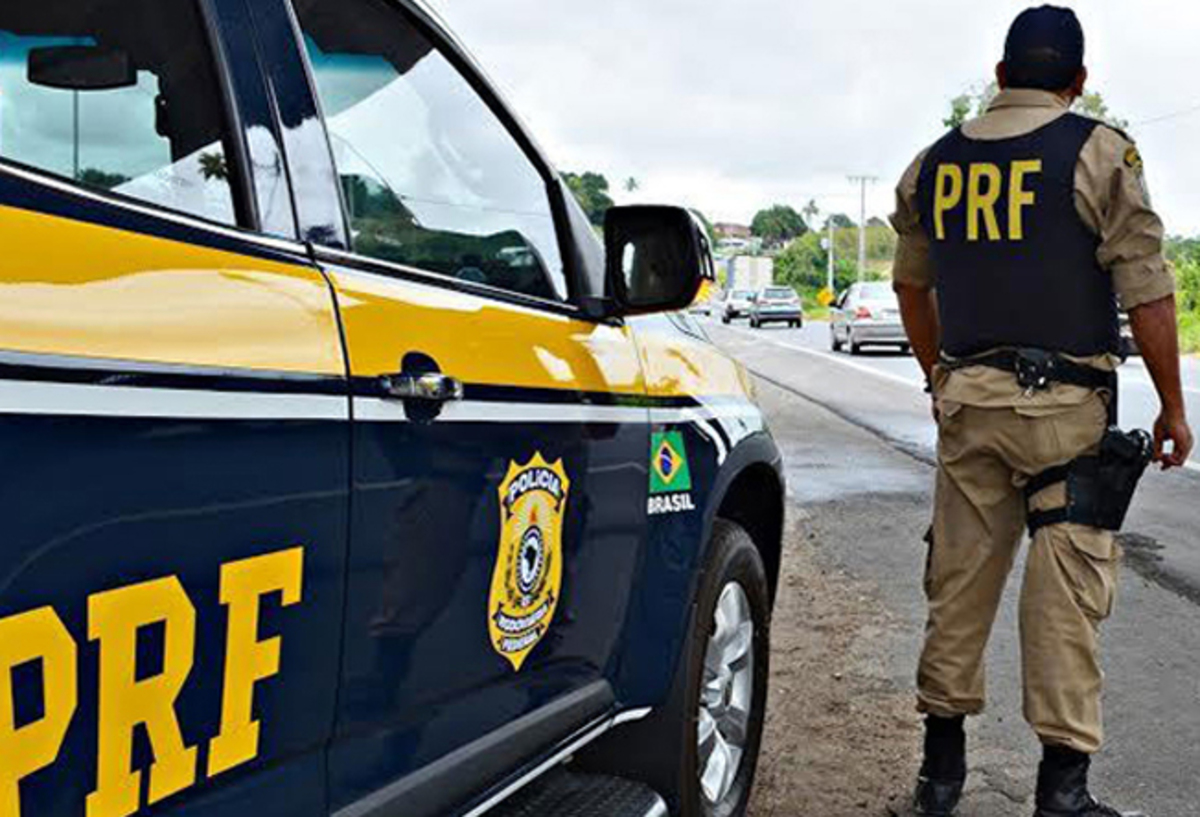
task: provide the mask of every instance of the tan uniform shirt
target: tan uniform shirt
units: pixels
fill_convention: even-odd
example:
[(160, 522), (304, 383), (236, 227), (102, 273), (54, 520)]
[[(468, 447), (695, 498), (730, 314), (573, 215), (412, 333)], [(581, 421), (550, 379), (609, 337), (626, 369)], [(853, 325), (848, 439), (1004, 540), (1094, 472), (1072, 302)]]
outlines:
[[(1075, 173), (1075, 202), (1081, 220), (1101, 240), (1096, 254), (1100, 266), (1110, 272), (1121, 307), (1126, 310), (1172, 295), (1176, 285), (1163, 256), (1164, 225), (1151, 206), (1137, 149), (1127, 137), (1110, 127), (1098, 126), (1082, 150)], [(956, 371), (951, 378), (946, 372), (936, 373), (934, 385), (940, 398), (975, 406), (1059, 406), (1081, 403), (1090, 395), (1087, 389), (1058, 383), (1047, 391), (1027, 395), (1015, 384), (1015, 377), (999, 370), (977, 367)], [(962, 130), (968, 138), (986, 141), (1018, 137), (1048, 124), (1068, 112), (1068, 102), (1056, 94), (1030, 89), (1002, 90), (983, 116), (967, 123)], [(918, 179), (927, 150), (922, 152), (905, 172), (896, 191), (897, 205), (891, 221), (899, 236), (893, 279), (898, 283), (925, 288), (934, 287), (935, 275), (930, 253), (930, 239), (921, 224), (917, 199)], [(1103, 368), (1114, 368), (1119, 361), (1108, 356), (1084, 361)]]

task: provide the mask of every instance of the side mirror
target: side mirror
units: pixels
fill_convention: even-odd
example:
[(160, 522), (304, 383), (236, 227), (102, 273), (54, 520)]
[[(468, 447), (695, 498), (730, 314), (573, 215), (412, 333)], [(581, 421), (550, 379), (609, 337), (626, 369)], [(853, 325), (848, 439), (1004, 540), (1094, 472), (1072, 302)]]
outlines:
[(705, 230), (691, 212), (683, 208), (639, 205), (609, 209), (605, 222), (606, 274), (611, 311), (620, 316), (684, 310), (695, 301), (704, 280), (716, 280), (711, 251)]
[(37, 47), (28, 51), (27, 74), (29, 82), (36, 85), (58, 89), (80, 91), (113, 90), (137, 86), (137, 70), (129, 54), (123, 50), (92, 46), (72, 46)]

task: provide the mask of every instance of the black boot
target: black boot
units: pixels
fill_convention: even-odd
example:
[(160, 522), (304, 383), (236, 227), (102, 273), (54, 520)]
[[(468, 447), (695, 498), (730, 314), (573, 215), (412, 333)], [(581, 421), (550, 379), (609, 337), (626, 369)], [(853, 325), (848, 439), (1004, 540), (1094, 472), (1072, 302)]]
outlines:
[(1141, 812), (1121, 812), (1096, 800), (1089, 792), (1087, 782), (1090, 759), (1088, 755), (1064, 747), (1046, 746), (1039, 770), (1036, 799), (1037, 807), (1034, 817), (1145, 817)]
[(961, 797), (966, 776), (964, 717), (946, 718), (927, 716), (925, 726), (924, 759), (919, 776), (914, 799), (914, 811), (920, 817), (949, 817), (953, 815)]

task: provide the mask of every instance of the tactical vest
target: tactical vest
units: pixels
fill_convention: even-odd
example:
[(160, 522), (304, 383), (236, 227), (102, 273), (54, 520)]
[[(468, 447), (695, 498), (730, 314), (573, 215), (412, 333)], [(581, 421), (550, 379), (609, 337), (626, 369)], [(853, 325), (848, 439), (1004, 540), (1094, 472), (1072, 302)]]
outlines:
[(1069, 113), (1030, 134), (996, 141), (972, 140), (956, 129), (937, 143), (924, 161), (918, 184), (918, 202), (922, 225), (931, 240), (944, 352), (958, 358), (1000, 347), (1027, 347), (1082, 356), (1119, 351), (1118, 313), (1111, 276), (1095, 258), (1100, 239), (1082, 221), (1075, 206), (1075, 174), (1080, 155), (1098, 122)]

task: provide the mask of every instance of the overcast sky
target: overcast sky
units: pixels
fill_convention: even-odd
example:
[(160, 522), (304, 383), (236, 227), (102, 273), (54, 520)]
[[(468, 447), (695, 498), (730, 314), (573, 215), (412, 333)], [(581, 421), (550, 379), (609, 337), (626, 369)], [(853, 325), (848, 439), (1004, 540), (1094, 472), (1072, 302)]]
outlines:
[[(868, 198), (869, 216), (890, 213), (894, 184), (916, 152), (938, 137), (950, 98), (991, 77), (1009, 22), (1028, 3), (1009, 0), (845, 0), (819, 3), (808, 0), (600, 0), (429, 0), (479, 59), (561, 169), (603, 171), (614, 184), (632, 175), (644, 185), (637, 198), (697, 206), (713, 219), (747, 222), (759, 207), (778, 202), (801, 206), (813, 197), (823, 209), (857, 214), (857, 194), (845, 176), (856, 173), (880, 177)], [(1073, 3), (1087, 34), (1091, 88), (1101, 91), (1115, 113), (1131, 122), (1145, 159), (1150, 189), (1171, 233), (1200, 233), (1200, 84), (1192, 78), (1200, 63), (1200, 4), (1181, 0), (1084, 0)], [(1150, 121), (1193, 109), (1190, 114)]]

